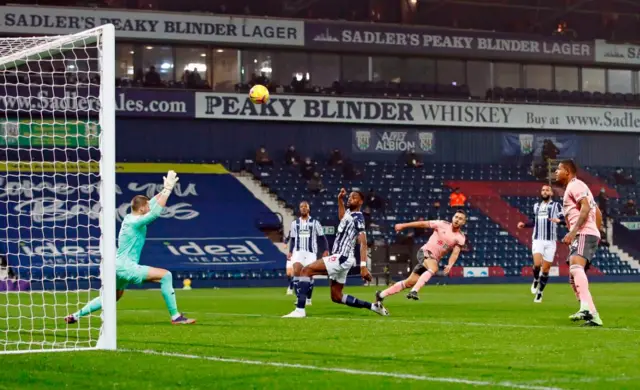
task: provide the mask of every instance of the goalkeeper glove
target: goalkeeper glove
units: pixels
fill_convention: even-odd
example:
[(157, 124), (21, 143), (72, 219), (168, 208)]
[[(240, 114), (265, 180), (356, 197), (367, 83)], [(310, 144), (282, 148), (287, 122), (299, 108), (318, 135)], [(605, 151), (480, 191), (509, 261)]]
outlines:
[(176, 172), (172, 170), (171, 170), (167, 173), (167, 177), (163, 177), (164, 183), (164, 187), (162, 193), (163, 195), (168, 196), (171, 194), (175, 185), (178, 181), (179, 179), (177, 176)]

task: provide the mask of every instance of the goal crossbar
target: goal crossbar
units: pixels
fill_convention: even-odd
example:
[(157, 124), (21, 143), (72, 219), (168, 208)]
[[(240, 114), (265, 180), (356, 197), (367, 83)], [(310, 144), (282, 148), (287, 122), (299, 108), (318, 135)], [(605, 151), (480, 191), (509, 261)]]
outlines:
[[(75, 48), (74, 43), (81, 40), (87, 43), (95, 43), (98, 39), (99, 32), (106, 32), (110, 25), (104, 25), (91, 29), (69, 35), (52, 36), (46, 37), (49, 41), (9, 55), (0, 57), (0, 70), (8, 70), (24, 64), (30, 61), (34, 61), (50, 58), (65, 51), (71, 50)], [(22, 38), (4, 38), (5, 41), (13, 40), (18, 41)]]

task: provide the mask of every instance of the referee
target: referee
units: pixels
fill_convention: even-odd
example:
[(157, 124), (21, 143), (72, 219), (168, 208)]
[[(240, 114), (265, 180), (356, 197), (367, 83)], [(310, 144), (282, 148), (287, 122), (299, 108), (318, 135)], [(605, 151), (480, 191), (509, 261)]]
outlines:
[(556, 250), (557, 232), (558, 224), (563, 223), (564, 217), (562, 213), (562, 205), (558, 202), (552, 200), (553, 191), (550, 185), (544, 185), (541, 189), (540, 198), (542, 199), (534, 205), (533, 209), (534, 217), (533, 221), (525, 223), (520, 221), (517, 225), (518, 229), (533, 227), (532, 244), (532, 250), (534, 263), (533, 270), (534, 279), (531, 288), (531, 293), (535, 295), (534, 302), (541, 303), (544, 289), (548, 281), (550, 269), (554, 259)]

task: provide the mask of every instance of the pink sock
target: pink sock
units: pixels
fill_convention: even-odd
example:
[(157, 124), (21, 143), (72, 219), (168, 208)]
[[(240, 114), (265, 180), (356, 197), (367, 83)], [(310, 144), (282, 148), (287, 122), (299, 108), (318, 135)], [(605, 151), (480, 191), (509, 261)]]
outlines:
[(433, 275), (433, 273), (429, 270), (428, 270), (422, 274), (415, 285), (412, 289), (412, 291), (414, 291), (418, 292), (430, 279)]
[(577, 300), (580, 301), (580, 297), (577, 289), (575, 283), (573, 276), (571, 275), (569, 279), (569, 282), (573, 290)]
[(384, 298), (388, 296), (393, 295), (401, 291), (406, 288), (405, 285), (404, 281), (399, 281), (401, 282), (398, 282), (381, 292), (381, 297)]
[(585, 272), (583, 267), (578, 265), (572, 265), (570, 268), (571, 275), (573, 276), (576, 288), (580, 297), (580, 301), (588, 304), (591, 315), (597, 313), (591, 294), (589, 290), (589, 283)]

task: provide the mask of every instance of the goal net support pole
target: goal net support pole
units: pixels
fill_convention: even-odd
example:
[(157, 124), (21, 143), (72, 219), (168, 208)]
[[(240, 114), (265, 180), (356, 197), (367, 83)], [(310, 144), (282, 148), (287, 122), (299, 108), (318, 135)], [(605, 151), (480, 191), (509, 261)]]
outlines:
[[(19, 280), (30, 283), (31, 289), (0, 293), (0, 353), (71, 351), (98, 349), (116, 350), (116, 290), (115, 271), (116, 237), (115, 124), (115, 27), (110, 24), (71, 35), (51, 37), (0, 38), (0, 84), (4, 89), (0, 97), (0, 151), (6, 160), (0, 164), (0, 257), (5, 257), (9, 264), (0, 265), (0, 285), (11, 282), (6, 271), (11, 268)], [(99, 296), (103, 310), (81, 318), (77, 324), (65, 324), (64, 317), (78, 310)], [(67, 92), (86, 102), (98, 100), (96, 105), (58, 103), (67, 99)], [(95, 260), (89, 255), (95, 247), (100, 248)]]

